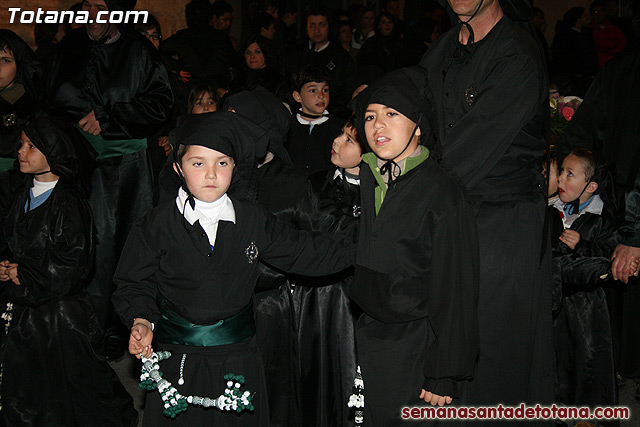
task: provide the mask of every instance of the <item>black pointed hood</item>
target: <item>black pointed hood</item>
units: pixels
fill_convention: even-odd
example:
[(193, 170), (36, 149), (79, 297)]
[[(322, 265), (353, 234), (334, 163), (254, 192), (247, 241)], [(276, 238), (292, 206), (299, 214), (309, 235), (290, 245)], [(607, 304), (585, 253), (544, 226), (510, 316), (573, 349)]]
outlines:
[(16, 82), (22, 84), (28, 94), (35, 99), (39, 99), (40, 94), (41, 72), (40, 64), (37, 61), (34, 53), (27, 43), (11, 30), (4, 29), (0, 29), (0, 38), (4, 39), (10, 47), (16, 62)]

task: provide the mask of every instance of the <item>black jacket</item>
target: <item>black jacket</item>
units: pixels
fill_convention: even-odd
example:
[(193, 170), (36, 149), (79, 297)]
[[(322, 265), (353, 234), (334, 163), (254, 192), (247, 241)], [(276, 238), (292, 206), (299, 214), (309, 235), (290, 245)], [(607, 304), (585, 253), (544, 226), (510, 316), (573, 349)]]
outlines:
[(143, 138), (150, 136), (171, 115), (173, 98), (166, 70), (159, 56), (141, 35), (123, 32), (118, 40), (111, 44), (102, 44), (91, 40), (87, 35), (86, 29), (82, 28), (70, 32), (60, 43), (60, 49), (53, 64), (45, 89), (46, 105), (51, 115), (64, 118), (71, 122), (76, 123), (93, 110), (102, 129), (101, 136), (105, 139), (116, 139), (121, 140)]

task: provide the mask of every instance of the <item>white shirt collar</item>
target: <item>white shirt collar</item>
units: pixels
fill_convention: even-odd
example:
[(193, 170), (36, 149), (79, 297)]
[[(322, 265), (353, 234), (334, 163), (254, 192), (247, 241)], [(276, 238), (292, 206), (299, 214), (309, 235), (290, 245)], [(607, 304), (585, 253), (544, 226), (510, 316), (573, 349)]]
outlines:
[[(319, 48), (315, 50), (315, 52), (319, 52), (322, 51), (328, 47), (330, 43), (330, 41), (327, 41), (326, 44), (325, 44)], [(314, 48), (314, 44), (310, 39), (309, 41), (309, 49), (313, 49)]]
[(218, 221), (228, 221), (235, 224), (235, 211), (231, 200), (226, 193), (217, 200), (212, 202), (204, 202), (195, 198), (195, 209), (192, 209), (190, 204), (187, 201), (188, 196), (184, 189), (180, 187), (176, 200), (176, 204), (179, 211), (192, 226), (197, 220), (206, 233), (211, 246), (214, 246), (217, 233)]
[(333, 177), (334, 181), (337, 177), (339, 177), (345, 180), (349, 183), (353, 185), (360, 185), (360, 179), (358, 178), (354, 178), (350, 176), (345, 173), (343, 175), (342, 170), (343, 169), (338, 168), (335, 172)]
[(311, 120), (309, 120), (298, 113), (296, 115), (298, 122), (304, 125), (309, 125), (313, 126), (321, 124), (327, 121), (330, 118), (327, 116), (329, 113), (326, 109), (322, 112), (323, 116), (319, 118)]
[[(586, 213), (591, 213), (597, 215), (601, 215), (604, 208), (604, 204), (600, 196), (596, 194), (588, 205), (581, 211), (577, 214), (573, 214), (568, 217), (567, 218), (563, 217), (563, 223), (565, 228), (570, 228), (573, 223), (580, 216)], [(564, 202), (561, 201), (559, 197), (549, 200), (548, 204), (556, 209), (564, 214)]]
[(52, 181), (39, 181), (34, 178), (33, 181), (33, 186), (31, 189), (33, 196), (36, 197), (54, 188), (58, 182), (58, 180)]

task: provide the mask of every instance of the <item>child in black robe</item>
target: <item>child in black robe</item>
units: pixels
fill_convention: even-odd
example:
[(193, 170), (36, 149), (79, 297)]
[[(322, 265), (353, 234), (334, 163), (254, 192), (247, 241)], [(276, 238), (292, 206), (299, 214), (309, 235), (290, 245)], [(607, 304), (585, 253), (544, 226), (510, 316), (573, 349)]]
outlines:
[(336, 239), (297, 231), (279, 222), (259, 206), (230, 197), (226, 194), (229, 186), (245, 185), (244, 176), (235, 173), (244, 166), (254, 167), (256, 141), (264, 138), (264, 131), (239, 115), (228, 112), (187, 116), (173, 135), (177, 149), (175, 168), (184, 178), (176, 200), (162, 204), (148, 214), (130, 234), (114, 279), (118, 287), (114, 295), (114, 304), (122, 319), (132, 326), (129, 347), (131, 353), (144, 358), (152, 356), (151, 341), (155, 337), (160, 349), (170, 351), (177, 356), (161, 363), (162, 377), (179, 388), (178, 393), (216, 398), (225, 392), (227, 374), (244, 375), (246, 389), (253, 398), (253, 410), (229, 413), (216, 409), (191, 408), (174, 421), (162, 414), (163, 402), (155, 392), (147, 397), (144, 422), (148, 426), (177, 425), (270, 425), (263, 368), (256, 343), (254, 318), (251, 303), (258, 276), (258, 257), (285, 271), (322, 275), (337, 272), (353, 264), (354, 246)]
[(607, 190), (605, 168), (597, 165), (594, 155), (587, 149), (575, 149), (564, 159), (558, 178), (558, 198), (549, 201), (551, 233), (554, 287), (562, 297), (556, 304), (553, 321), (554, 343), (556, 359), (556, 401), (562, 404), (576, 406), (603, 406), (616, 404), (616, 382), (609, 312), (604, 287), (610, 279), (611, 263), (610, 259), (616, 244), (616, 215)]
[(93, 265), (94, 241), (92, 213), (79, 183), (88, 183), (91, 160), (84, 137), (69, 124), (40, 117), (22, 127), (21, 146), (18, 155), (21, 171), (28, 176), (24, 190), (15, 199), (3, 226), (4, 238), (0, 240), (0, 281), (5, 306), (1, 307), (5, 321), (2, 355), (2, 418), (7, 425), (55, 426), (136, 426), (137, 417), (132, 400), (105, 359), (95, 352), (103, 336), (94, 309), (85, 290), (87, 277)]
[(364, 425), (400, 425), (404, 407), (428, 403), (442, 405), (451, 403), (452, 399), (464, 396), (465, 384), (472, 379), (478, 350), (477, 297), (478, 265), (477, 234), (473, 210), (461, 185), (434, 161), (432, 155), (436, 150), (426, 148), (431, 138), (430, 107), (421, 94), (422, 87), (427, 87), (425, 71), (412, 68), (392, 72), (373, 83), (355, 98), (356, 125), (372, 151), (364, 154), (360, 177), (362, 209), (356, 266), (350, 293), (353, 301), (364, 311), (355, 324), (358, 358), (364, 382)]

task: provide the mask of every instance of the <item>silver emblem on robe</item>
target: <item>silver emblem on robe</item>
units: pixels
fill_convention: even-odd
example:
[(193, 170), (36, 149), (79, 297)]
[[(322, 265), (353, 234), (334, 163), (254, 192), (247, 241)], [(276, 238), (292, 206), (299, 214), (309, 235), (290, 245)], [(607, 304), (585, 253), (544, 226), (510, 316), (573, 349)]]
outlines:
[(326, 68), (330, 70), (331, 72), (336, 66), (331, 60), (330, 62), (326, 64)]
[(245, 255), (246, 255), (248, 259), (250, 264), (254, 263), (258, 257), (259, 253), (257, 246), (256, 246), (254, 241), (253, 240), (245, 250)]
[(475, 86), (471, 86), (465, 90), (465, 99), (468, 105), (472, 107), (477, 95)]
[(2, 118), (3, 125), (6, 127), (15, 125), (16, 121), (16, 115), (15, 113), (11, 113), (9, 114), (3, 115)]

